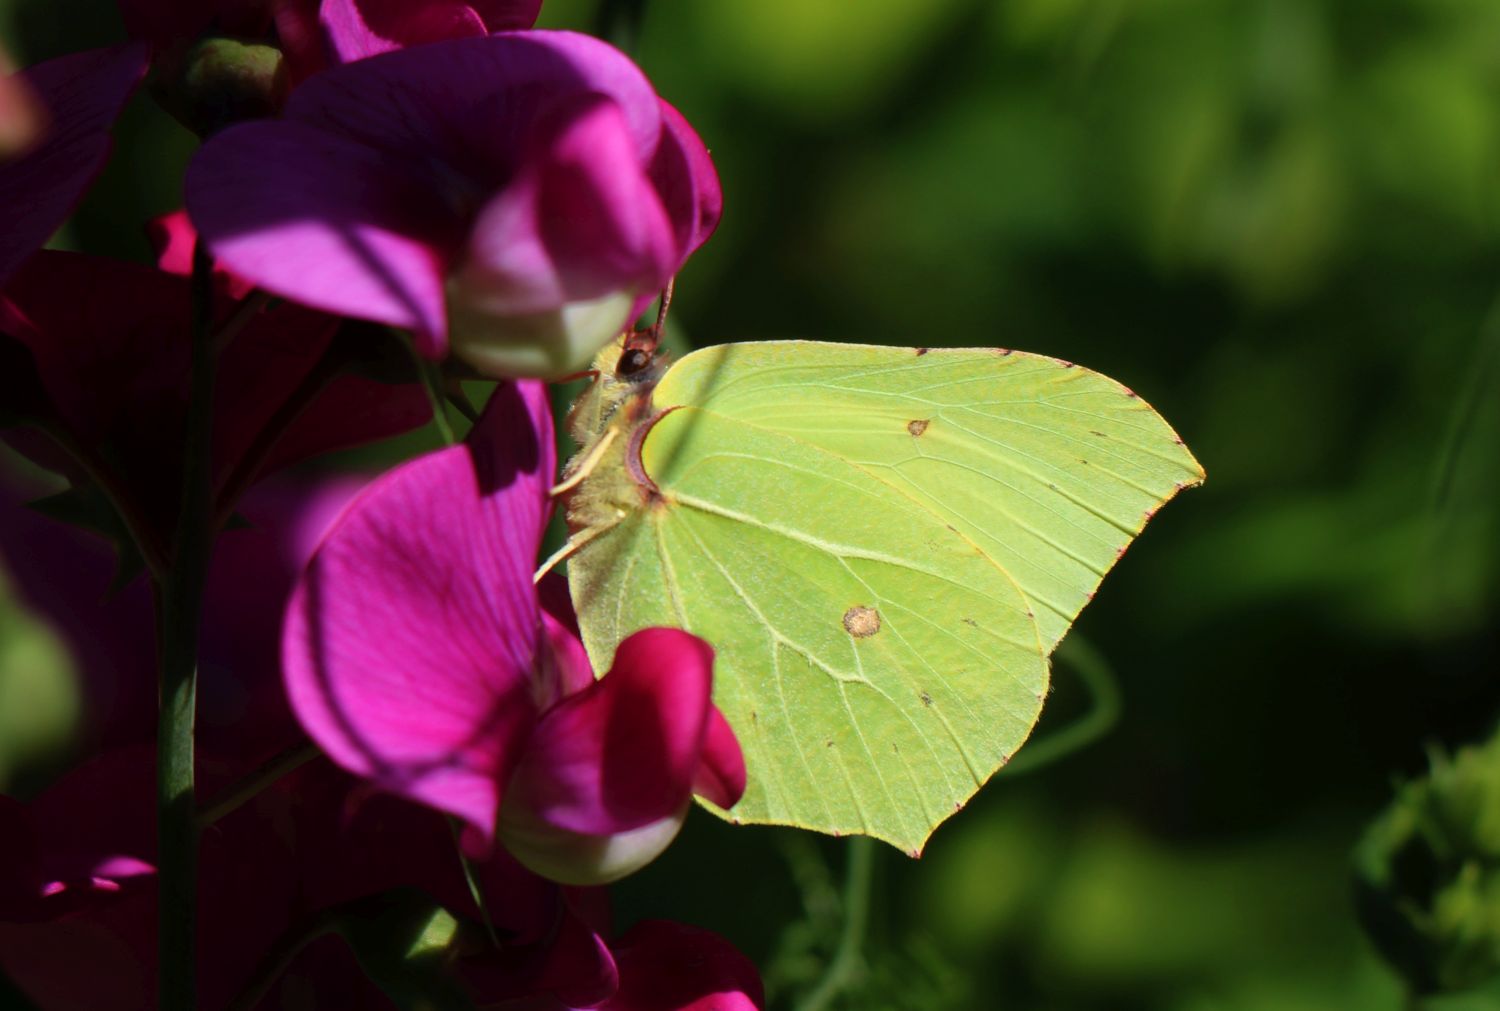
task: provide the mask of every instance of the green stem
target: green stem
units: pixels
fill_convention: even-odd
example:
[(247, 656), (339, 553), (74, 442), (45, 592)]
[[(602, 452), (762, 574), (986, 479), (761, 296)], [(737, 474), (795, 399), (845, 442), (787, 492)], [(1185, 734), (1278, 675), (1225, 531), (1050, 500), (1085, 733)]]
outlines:
[(1075, 632), (1070, 635), (1057, 655), (1080, 676), (1092, 699), (1092, 706), (1088, 713), (1063, 729), (1029, 743), (1000, 770), (1001, 774), (1014, 775), (1037, 771), (1086, 747), (1105, 735), (1118, 722), (1122, 709), (1122, 698), (1116, 676), (1103, 654)]
[(494, 949), (498, 950), (502, 947), (500, 939), (489, 910), (488, 904), (473, 863), (463, 851), (462, 836), (462, 823), (455, 817), (449, 816), (448, 821), (457, 856), (460, 862), (466, 884), (479, 912), (488, 937)]
[(867, 837), (854, 837), (849, 842), (844, 905), (843, 927), (837, 948), (822, 977), (813, 989), (798, 1006), (798, 1011), (821, 1011), (845, 989), (859, 980), (864, 971), (863, 949), (868, 923), (874, 873), (876, 841)]
[(197, 831), (194, 785), (194, 727), (198, 641), (202, 598), (212, 546), (211, 444), (213, 376), (211, 261), (201, 243), (193, 257), (192, 374), (184, 449), (183, 482), (176, 541), (169, 568), (157, 588), (161, 634), (160, 707), (157, 760), (160, 1004), (163, 1011), (192, 1011), (196, 1007), (195, 958)]
[(331, 347), (304, 377), (267, 421), (218, 491), (214, 530), (219, 530), (228, 522), (241, 498), (259, 476), (260, 472), (281, 438), (290, 427), (337, 376), (342, 366), (342, 360)]
[(454, 446), (458, 440), (447, 413), (447, 397), (443, 387), (441, 364), (427, 359), (413, 346), (408, 344), (419, 372), (423, 386), (428, 396), (434, 422), (445, 445)]
[(197, 815), (198, 827), (202, 829), (216, 822), (253, 799), (267, 788), (321, 754), (321, 749), (309, 742), (303, 742), (286, 749), (269, 760), (259, 768), (236, 783), (211, 804), (204, 806)]

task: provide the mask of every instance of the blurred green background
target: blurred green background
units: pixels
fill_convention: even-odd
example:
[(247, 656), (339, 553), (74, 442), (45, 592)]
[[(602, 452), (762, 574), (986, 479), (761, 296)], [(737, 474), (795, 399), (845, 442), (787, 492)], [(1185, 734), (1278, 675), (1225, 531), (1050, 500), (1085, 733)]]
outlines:
[[(1209, 482), (1168, 507), (1112, 574), (1075, 628), (1114, 670), (1124, 699), (1119, 722), (1095, 745), (1030, 775), (1000, 776), (935, 836), (921, 862), (878, 851), (863, 978), (830, 1007), (1114, 1011), (1317, 1011), (1413, 1007), (1362, 935), (1353, 913), (1350, 853), (1399, 780), (1426, 770), (1426, 746), (1483, 737), (1500, 711), (1496, 632), (1500, 528), (1500, 3), (1478, 0), (650, 0), (635, 52), (661, 93), (685, 112), (714, 152), (727, 198), (723, 227), (680, 277), (672, 318), (694, 342), (795, 337), (932, 346), (1004, 345), (1056, 355), (1108, 373), (1140, 393), (1172, 422), (1206, 467)], [(839, 938), (846, 843), (769, 829), (734, 829), (698, 814), (667, 857), (616, 889), (621, 917), (675, 916), (725, 933), (761, 964), (780, 1007), (806, 989)], [(174, 207), (191, 138), (140, 96), (124, 118), (114, 162), (62, 242), (145, 259), (140, 220)], [(20, 64), (119, 37), (109, 2), (0, 0), (0, 36)], [(47, 691), (59, 645), (12, 612), (0, 620), (0, 777), (45, 753), (36, 733), (16, 740), (4, 728), (15, 698)], [(1065, 644), (1039, 734), (1057, 733), (1090, 704)], [(589, 28), (597, 12), (585, 0), (546, 0), (543, 25)], [(72, 719), (67, 700), (47, 696), (57, 727)]]

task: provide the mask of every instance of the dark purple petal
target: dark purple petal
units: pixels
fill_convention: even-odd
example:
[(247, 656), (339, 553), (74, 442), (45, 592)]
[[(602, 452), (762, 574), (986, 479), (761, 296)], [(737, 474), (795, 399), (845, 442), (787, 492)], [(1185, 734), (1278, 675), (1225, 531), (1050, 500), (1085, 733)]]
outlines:
[(717, 934), (670, 921), (650, 920), (637, 923), (611, 946), (619, 969), (620, 987), (613, 997), (598, 1006), (603, 1011), (755, 1011), (764, 1007), (763, 989), (758, 971), (750, 960)]
[(444, 273), (465, 228), (417, 165), (327, 131), (292, 122), (256, 122), (229, 128), (203, 147), (189, 167), (186, 183), (188, 213), (216, 256), (229, 270), (272, 292), (319, 309), (415, 330), (424, 339), (423, 350), (437, 356), (445, 347)]
[[(549, 997), (569, 1006), (595, 1007), (618, 990), (619, 975), (608, 944), (565, 903), (552, 920), (549, 935), (538, 943), (505, 945), (501, 950), (458, 962), (457, 971), (478, 1003), (486, 1007), (513, 999), (520, 1001), (519, 1008), (550, 1009), (558, 1008)], [(504, 904), (504, 893), (489, 892), (493, 903)]]
[(293, 92), (284, 112), (285, 119), (347, 137), (397, 160), (408, 159), (436, 172), (429, 182), (455, 207), (471, 211), (510, 179), (538, 119), (558, 96), (594, 92), (613, 99), (621, 108), (640, 160), (654, 153), (661, 129), (660, 103), (645, 76), (626, 56), (598, 39), (570, 32), (528, 31), (441, 42), (385, 54), (332, 69), (309, 80)]
[(330, 63), (344, 63), (415, 45), (533, 27), (540, 8), (540, 0), (427, 0), (423, 3), (414, 3), (410, 0), (323, 0), (319, 17)]
[(548, 511), (547, 489), (555, 474), (550, 409), (544, 388), (531, 383), (499, 387), (466, 445), (441, 450), (406, 464), (374, 483), (338, 520), (293, 595), (283, 636), (283, 665), (291, 704), (311, 736), (341, 765), (392, 792), (462, 817), (487, 836), (493, 829), (502, 789), (536, 721), (531, 682), (544, 632), (531, 576)]
[(566, 697), (582, 691), (591, 686), (595, 680), (592, 667), (582, 644), (566, 581), (554, 571), (546, 574), (537, 586), (549, 647), (544, 656), (538, 672), (538, 703), (544, 710)]
[(138, 43), (70, 54), (29, 68), (19, 75), (44, 105), (49, 121), (41, 143), (22, 157), (0, 163), (0, 237), (0, 284), (60, 227), (107, 160), (111, 144), (109, 131), (118, 113), (146, 71), (146, 48)]
[(28, 346), (53, 408), (77, 437), (90, 446), (141, 427), (143, 417), (168, 413), (171, 401), (182, 401), (181, 383), (187, 376), (189, 293), (187, 280), (138, 264), (49, 250), (33, 255), (16, 273), (0, 297), (0, 331)]
[(320, 19), (332, 63), (344, 63), (417, 44), (481, 35), (505, 27), (529, 28), (530, 24), (487, 27), (481, 16), (469, 4), (453, 0), (429, 0), (425, 3), (414, 3), (409, 0), (324, 0), (321, 6)]

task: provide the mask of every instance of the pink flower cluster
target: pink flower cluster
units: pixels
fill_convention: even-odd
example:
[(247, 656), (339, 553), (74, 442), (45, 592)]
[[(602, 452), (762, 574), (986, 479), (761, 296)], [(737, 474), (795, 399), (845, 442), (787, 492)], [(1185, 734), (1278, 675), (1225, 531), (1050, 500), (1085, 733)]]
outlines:
[[(0, 81), (0, 110), (21, 109), (0, 150), (0, 433), (12, 448), (68, 483), (47, 508), (124, 544), (119, 593), (100, 602), (110, 560), (84, 538), (16, 504), (26, 490), (0, 472), (0, 549), (29, 602), (73, 642), (90, 705), (84, 738), (96, 754), (27, 803), (0, 796), (0, 970), (44, 1008), (148, 1008), (158, 1000), (154, 599), (183, 561), (185, 445), (190, 442), (194, 334), (211, 333), (215, 366), (208, 509), (217, 541), (203, 596), (198, 715), (198, 987), (202, 1007), (384, 1007), (398, 990), (496, 1007), (732, 1011), (762, 1006), (756, 969), (716, 934), (659, 920), (613, 934), (603, 885), (653, 860), (674, 838), (696, 795), (731, 808), (746, 788), (740, 746), (712, 700), (713, 648), (681, 629), (647, 628), (624, 640), (603, 676), (592, 670), (559, 580), (533, 581), (557, 471), (547, 379), (575, 372), (634, 321), (718, 224), (720, 184), (702, 141), (624, 54), (587, 35), (531, 30), (540, 0), (119, 0), (131, 41), (38, 64)], [(153, 266), (40, 248), (67, 219), (109, 157), (112, 123), (145, 76), (212, 87), (195, 67), (215, 31), (275, 56), (266, 98), (280, 113), (214, 131), (192, 160), (184, 184), (185, 210), (148, 223), (158, 259)], [(426, 424), (440, 380), (405, 356), (404, 339), (420, 358), (499, 381), (466, 438), (367, 482), (275, 473), (312, 457)], [(391, 946), (414, 929), (440, 938), (427, 958)], [(321, 756), (278, 766), (311, 738)]]

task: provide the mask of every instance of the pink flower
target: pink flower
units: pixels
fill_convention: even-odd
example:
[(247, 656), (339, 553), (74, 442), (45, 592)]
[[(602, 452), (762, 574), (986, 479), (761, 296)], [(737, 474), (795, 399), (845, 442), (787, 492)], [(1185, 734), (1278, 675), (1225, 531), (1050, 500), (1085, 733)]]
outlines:
[[(54, 251), (33, 255), (0, 292), (0, 400), (21, 417), (0, 419), (0, 429), (25, 422), (46, 432), (53, 442), (33, 435), (18, 445), (29, 455), (81, 485), (105, 481), (120, 508), (129, 510), (148, 551), (165, 552), (175, 521), (181, 479), (175, 447), (180, 446), (187, 399), (190, 301), (188, 279), (140, 265)], [(425, 395), (417, 385), (390, 386), (356, 376), (324, 377), (315, 372), (334, 339), (339, 321), (289, 304), (257, 311), (221, 356), (214, 425), (215, 488), (220, 509), (226, 512), (255, 477), (309, 456), (408, 430), (431, 418)], [(269, 444), (261, 438), (295, 395), (307, 401), (279, 438)], [(218, 307), (221, 320), (231, 310), (227, 298)]]
[(111, 147), (110, 130), (119, 111), (139, 83), (146, 70), (146, 49), (137, 44), (75, 53), (30, 67), (6, 84), (7, 90), (22, 89), (40, 105), (45, 120), (40, 140), (18, 157), (0, 161), (0, 228), (0, 285), (59, 229), (106, 162)]
[[(224, 531), (216, 543), (205, 592), (197, 717), (200, 751), (214, 761), (252, 765), (304, 739), (282, 691), (277, 633), (293, 584), (327, 527), (364, 483), (359, 476), (331, 476), (320, 479), (282, 475), (258, 484), (241, 502), (235, 512), (248, 524)], [(0, 473), (0, 566), (26, 604), (63, 636), (80, 675), (85, 740), (110, 748), (153, 741), (157, 719), (157, 644), (150, 589), (143, 580), (106, 595), (115, 562), (108, 547), (91, 534), (48, 518), (21, 501), (40, 497), (41, 490)]]
[[(761, 982), (753, 965), (723, 939), (706, 931), (663, 921), (647, 921), (609, 942), (604, 891), (570, 889), (539, 879), (499, 851), (475, 870), (499, 944), (463, 942), (485, 934), (450, 833), (437, 814), (389, 797), (366, 797), (343, 773), (316, 762), (275, 785), (204, 832), (200, 865), (199, 982), (204, 1007), (225, 1007), (244, 990), (277, 942), (304, 933), (309, 923), (378, 914), (411, 893), (421, 893), (466, 924), (446, 962), (451, 983), (479, 1005), (556, 1010), (592, 1006), (611, 1011), (745, 1011), (760, 1007)], [(67, 774), (28, 805), (0, 796), (0, 968), (40, 1005), (58, 1011), (146, 1011), (156, 1004), (156, 884), (152, 752), (139, 748), (104, 755)], [(353, 1009), (391, 1007), (335, 939), (303, 949), (256, 1007), (323, 1006)], [(210, 778), (205, 793), (224, 788)]]
[(282, 120), (241, 124), (209, 140), (190, 165), (186, 186), (189, 213), (223, 264), (267, 290), (318, 308), (413, 330), (424, 353), (438, 358), (450, 347), (486, 374), (553, 376), (575, 371), (636, 316), (716, 226), (722, 201), (717, 178), (702, 142), (626, 57), (597, 39), (571, 33), (532, 31), (450, 40), (374, 56), (315, 75), (293, 91)]
[[(106, 754), (76, 768), (27, 805), (0, 795), (0, 967), (21, 989), (49, 1011), (148, 1011), (156, 1005), (156, 858), (154, 804), (154, 748), (140, 747)], [(201, 901), (199, 977), (204, 1007), (225, 1007), (251, 976), (262, 954), (290, 922), (295, 900), (290, 850), (273, 825), (247, 806), (203, 836), (199, 882)]]
[(285, 37), (290, 19), (295, 18), (299, 30), (292, 33), (301, 37), (320, 36), (324, 48), (322, 65), (335, 65), (414, 45), (458, 38), (475, 37), (502, 31), (532, 28), (542, 4), (540, 0), (402, 0), (293, 0), (278, 15), (278, 27)]
[(550, 412), (543, 387), (529, 383), (500, 386), (466, 443), (414, 460), (371, 485), (332, 529), (293, 595), (283, 636), (283, 663), (290, 702), (310, 735), (342, 766), (387, 790), (465, 819), (477, 850), (496, 837), (532, 870), (569, 883), (599, 883), (628, 873), (659, 854), (679, 829), (694, 791), (727, 808), (744, 792), (744, 765), (734, 734), (710, 700), (713, 652), (705, 642), (677, 629), (644, 629), (620, 643), (611, 671), (596, 682), (567, 616), (547, 612), (532, 586), (532, 573), (549, 509), (548, 488), (555, 464)]

